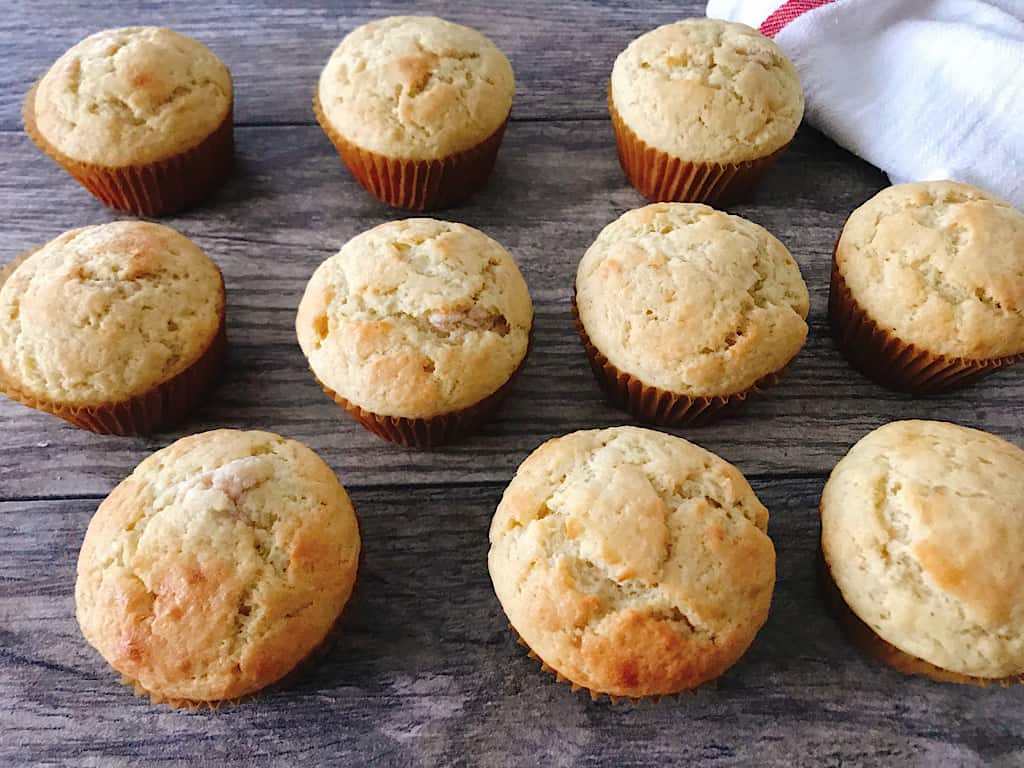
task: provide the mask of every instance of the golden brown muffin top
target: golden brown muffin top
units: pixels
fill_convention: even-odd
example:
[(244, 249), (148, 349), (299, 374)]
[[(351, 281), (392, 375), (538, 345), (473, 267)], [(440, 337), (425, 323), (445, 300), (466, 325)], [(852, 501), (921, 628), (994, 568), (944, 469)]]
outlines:
[(650, 147), (692, 162), (734, 163), (766, 156), (783, 147), (792, 139), (803, 116), (804, 98), (797, 70), (775, 42), (743, 24), (704, 18), (692, 18), (659, 27), (637, 38), (616, 58), (611, 78), (611, 93), (614, 107), (626, 124)]
[(346, 492), (328, 466), (306, 446), (267, 432), (219, 430), (187, 437), (148, 457), (101, 503), (88, 528), (80, 554), (75, 594), (78, 620), (85, 637), (116, 670), (159, 700), (214, 701), (235, 698), (257, 691), (281, 678), (322, 642), (347, 601), (355, 581), (360, 545), (356, 518)]
[(163, 27), (129, 27), (101, 31), (89, 36), (68, 50), (53, 64), (34, 89), (34, 117), (39, 133), (53, 148), (73, 160), (112, 167), (146, 164), (178, 154), (199, 144), (228, 118), (232, 104), (232, 83), (229, 70), (210, 50), (196, 40)]
[(297, 313), (296, 329), (299, 342), (317, 379), (350, 402), (377, 415), (424, 419), (461, 410), (492, 394), (510, 379), (526, 355), (532, 321), (532, 301), (515, 261), (502, 246), (478, 230), (459, 224), (420, 218), (388, 222), (356, 236), (318, 268), (308, 284)]
[(962, 675), (985, 678), (1004, 678), (1024, 672), (1024, 450), (988, 433), (948, 423), (928, 421), (899, 421), (884, 425), (862, 438), (834, 468), (821, 498), (822, 548), (832, 577), (849, 608), (881, 638), (907, 654)]
[(321, 108), (333, 128), (344, 138), (361, 148), (387, 156), (420, 160), (439, 158), (469, 149), (489, 138), (504, 122), (510, 113), (515, 86), (512, 69), (506, 57), (489, 39), (474, 29), (429, 16), (396, 16), (373, 21), (354, 30), (344, 38), (330, 58), (321, 75), (317, 92)]
[(1002, 200), (969, 185), (946, 181), (933, 181), (897, 185), (884, 189), (853, 212), (845, 225), (836, 249), (836, 264), (854, 300), (876, 324), (899, 338), (932, 353), (976, 360), (1024, 353), (1024, 214)]
[(522, 463), (504, 495), (491, 523), (489, 566), (496, 593), (514, 629), (540, 658), (568, 679), (595, 692), (632, 697), (656, 696), (693, 688), (720, 675), (743, 654), (766, 619), (775, 579), (775, 552), (767, 533), (768, 514), (738, 470), (713, 454), (683, 439), (646, 429), (621, 427), (577, 432), (546, 442)]
[(576, 277), (577, 303), (580, 319), (592, 343), (618, 369), (664, 390), (691, 396), (726, 395), (746, 391), (760, 379), (783, 368), (801, 348), (807, 335), (808, 293), (798, 267), (786, 248), (761, 226), (697, 203), (658, 203), (629, 211), (604, 228), (581, 260)]
[(80, 405), (115, 403), (138, 396), (165, 382), (195, 363), (210, 346), (220, 329), (224, 312), (224, 290), (220, 270), (192, 241), (168, 227), (141, 221), (122, 221), (70, 230), (0, 272), (0, 388), (5, 380), (26, 393), (55, 402)]

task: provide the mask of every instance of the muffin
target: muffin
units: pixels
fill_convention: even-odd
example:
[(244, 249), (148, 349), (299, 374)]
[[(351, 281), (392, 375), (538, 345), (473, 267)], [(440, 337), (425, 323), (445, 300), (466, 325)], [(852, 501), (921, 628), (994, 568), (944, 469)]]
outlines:
[(897, 669), (942, 680), (976, 684), (1020, 682), (1024, 679), (1024, 472), (1024, 451), (994, 435), (948, 423), (927, 421), (899, 421), (878, 428), (859, 441), (834, 468), (821, 498), (822, 548), (829, 585), (843, 621), (855, 643)]
[(360, 544), (357, 521), (348, 496), (329, 467), (306, 446), (267, 432), (219, 430), (186, 437), (148, 457), (101, 503), (89, 525), (79, 557), (75, 592), (76, 612), (83, 636), (126, 681), (158, 703), (190, 705), (240, 699), (279, 680), (324, 642), (348, 600), (356, 578)]
[(25, 130), (39, 147), (106, 205), (142, 216), (163, 216), (194, 204), (221, 186), (229, 172), (233, 154), (232, 81), (228, 68), (204, 45), (172, 30), (158, 27), (130, 27), (102, 31), (91, 35), (65, 52), (27, 94), (23, 114)]
[(511, 109), (515, 85), (512, 68), (503, 53), (485, 36), (473, 29), (430, 16), (397, 16), (370, 22), (350, 32), (332, 54), (321, 75), (314, 99), (315, 116), (355, 178), (370, 194), (388, 205), (415, 210), (431, 210), (456, 204), (481, 187), (492, 170)]
[(225, 347), (224, 286), (220, 270), (192, 241), (167, 227), (140, 221), (123, 221), (71, 230), (18, 259), (0, 271), (0, 392), (29, 406), (57, 416), (77, 426), (103, 434), (132, 435), (152, 432), (178, 423), (209, 389), (221, 368)]
[(503, 496), (490, 527), (489, 568), (496, 594), (515, 632), (549, 670), (592, 694), (635, 699), (661, 696), (696, 688), (720, 676), (744, 654), (768, 615), (775, 579), (775, 552), (767, 531), (768, 513), (739, 471), (721, 458), (680, 438), (633, 426), (577, 432), (546, 442), (523, 462)]
[(948, 180), (897, 185), (885, 189), (851, 214), (835, 247), (829, 305), (830, 321), (838, 346), (851, 363), (875, 381), (893, 389), (920, 394), (941, 392), (969, 383), (1024, 358), (1024, 215), (1006, 202), (973, 187)]
[(761, 226), (700, 204), (660, 203), (629, 211), (604, 228), (583, 257), (578, 268), (574, 308), (577, 326), (594, 373), (612, 401), (643, 422), (668, 425), (709, 422), (774, 381), (806, 341), (809, 296), (797, 265), (785, 247)]
[(621, 166), (635, 188), (653, 201), (685, 201), (726, 204), (744, 196), (792, 140), (803, 116), (804, 100), (798, 72), (776, 43), (746, 25), (707, 18), (692, 18), (659, 27), (635, 39), (615, 60), (609, 87), (608, 100)]
[(430, 219), (411, 219), (386, 223), (356, 236), (317, 269), (308, 284), (296, 317), (297, 338), (315, 376), (327, 393), (367, 429), (385, 439), (408, 446), (431, 447), (471, 432), (498, 407), (526, 357), (532, 324), (532, 305), (527, 287), (512, 257), (496, 242), (472, 227)]

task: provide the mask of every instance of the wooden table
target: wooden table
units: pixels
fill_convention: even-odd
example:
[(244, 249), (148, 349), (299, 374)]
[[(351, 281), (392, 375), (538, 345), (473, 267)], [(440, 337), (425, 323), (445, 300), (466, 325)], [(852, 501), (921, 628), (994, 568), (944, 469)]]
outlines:
[[(35, 78), (67, 47), (98, 28), (131, 24), (166, 24), (206, 42), (230, 66), (236, 82), (237, 164), (229, 184), (207, 205), (165, 222), (197, 241), (222, 268), (227, 282), (230, 349), (224, 381), (179, 431), (143, 439), (99, 437), (3, 399), (0, 416), (0, 764), (246, 764), (257, 759), (283, 764), (562, 765), (685, 763), (784, 765), (1024, 765), (1024, 689), (976, 689), (904, 677), (849, 647), (815, 586), (819, 495), (830, 467), (867, 431), (893, 418), (937, 418), (982, 427), (1019, 443), (1024, 439), (1024, 365), (959, 394), (914, 400), (879, 388), (848, 367), (830, 340), (825, 319), (830, 249), (848, 213), (887, 183), (884, 175), (806, 126), (749, 202), (733, 209), (773, 231), (795, 254), (811, 291), (810, 339), (781, 384), (726, 422), (681, 433), (739, 466), (772, 513), (770, 531), (778, 550), (778, 580), (771, 616), (747, 656), (710, 691), (655, 705), (593, 703), (547, 676), (515, 643), (491, 588), (485, 562), (489, 519), (516, 466), (543, 440), (574, 430), (629, 422), (600, 395), (573, 329), (569, 300), (576, 263), (600, 229), (624, 211), (643, 203), (617, 167), (604, 89), (614, 57), (633, 37), (658, 24), (703, 11), (701, 1), (647, 0), (631, 10), (611, 2), (415, 4), (416, 13), (435, 12), (481, 29), (509, 54), (519, 89), (495, 175), (482, 193), (443, 216), (483, 229), (506, 246), (524, 269), (536, 306), (535, 347), (505, 409), (480, 435), (441, 451), (404, 451), (363, 431), (323, 394), (310, 376), (294, 336), (294, 311), (315, 266), (363, 229), (404, 215), (373, 202), (351, 179), (313, 118), (309, 101), (321, 67), (344, 33), (368, 19), (412, 10), (413, 4), (378, 2), (297, 8), (282, 2), (159, 2), (141, 3), (18, 3), (0, 15), (0, 140), (1, 262), (72, 227), (117, 219), (35, 149), (20, 128), (20, 100)], [(176, 712), (133, 696), (81, 637), (73, 615), (75, 561), (84, 530), (100, 499), (147, 454), (186, 434), (216, 427), (263, 428), (303, 441), (324, 456), (348, 488), (362, 520), (365, 561), (340, 640), (322, 661), (254, 701), (213, 712)]]

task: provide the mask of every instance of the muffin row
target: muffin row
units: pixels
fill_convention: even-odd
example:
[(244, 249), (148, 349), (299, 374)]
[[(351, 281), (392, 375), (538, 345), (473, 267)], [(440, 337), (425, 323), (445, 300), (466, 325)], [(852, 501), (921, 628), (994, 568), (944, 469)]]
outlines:
[[(512, 256), (498, 242), (465, 225), (426, 218), (388, 222), (356, 236), (314, 272), (296, 312), (296, 337), (323, 390), (371, 432), (405, 446), (431, 447), (470, 433), (499, 406), (525, 361), (532, 333), (533, 310), (528, 288)], [(804, 345), (809, 295), (795, 260), (774, 236), (750, 221), (699, 204), (657, 203), (627, 212), (603, 229), (579, 263), (572, 302), (577, 328), (596, 378), (611, 400), (643, 422), (671, 426), (708, 423), (775, 382)], [(199, 401), (220, 370), (225, 349), (224, 284), (219, 269), (189, 239), (165, 227), (146, 222), (120, 222), (73, 230), (15, 261), (0, 273), (0, 392), (101, 434), (143, 434), (176, 424)], [(1024, 358), (1024, 285), (1018, 258), (1024, 251), (1024, 214), (972, 187), (947, 181), (890, 186), (854, 212), (836, 241), (828, 313), (838, 346), (856, 367), (885, 385), (919, 394), (959, 387)]]
[[(229, 69), (202, 43), (166, 28), (136, 27), (99, 31), (64, 53), (27, 94), (23, 112), (25, 129), (36, 144), (105, 204), (140, 215), (163, 216), (192, 205), (218, 188), (229, 175), (233, 150), (233, 87)], [(481, 187), (491, 173), (511, 112), (516, 83), (510, 62), (494, 43), (476, 30), (433, 17), (399, 16), (369, 22), (346, 35), (322, 70), (313, 98), (314, 115), (354, 177), (372, 196), (395, 207), (427, 211), (456, 204)], [(655, 29), (632, 42), (614, 62), (607, 98), (622, 169), (637, 189), (652, 200), (728, 203), (742, 196), (792, 140), (803, 114), (803, 95), (796, 69), (774, 42), (744, 25), (708, 19), (689, 19)]]
[[(521, 643), (557, 678), (596, 697), (655, 699), (711, 684), (742, 657), (767, 619), (775, 584), (775, 550), (768, 532), (768, 512), (737, 468), (685, 439), (635, 426), (576, 432), (544, 443), (519, 466), (490, 522), (488, 567), (496, 595)], [(101, 503), (86, 532), (78, 563), (75, 610), (84, 635), (125, 682), (157, 703), (190, 706), (240, 700), (279, 680), (326, 645), (356, 583), (361, 542), (353, 505), (329, 468), (308, 448), (270, 433), (220, 430), (187, 437), (148, 457)], [(989, 433), (941, 422), (907, 421), (887, 424), (861, 439), (835, 467), (821, 496), (822, 584), (851, 641), (899, 670), (953, 683), (1007, 685), (1024, 681), (1022, 499), (1024, 495), (1024, 451)]]

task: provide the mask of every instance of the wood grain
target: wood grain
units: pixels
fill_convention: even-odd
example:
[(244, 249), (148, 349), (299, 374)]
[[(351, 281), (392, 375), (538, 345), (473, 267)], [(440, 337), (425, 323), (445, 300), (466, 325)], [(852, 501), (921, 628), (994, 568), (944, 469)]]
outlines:
[(15, 765), (36, 761), (73, 766), (114, 760), (159, 765), (184, 763), (198, 755), (217, 764), (245, 765), (258, 758), (316, 762), (345, 754), (358, 764), (519, 766), (528, 765), (647, 765), (691, 762), (712, 765), (1016, 765), (1024, 756), (1024, 688), (980, 689), (939, 684), (894, 673), (850, 647), (825, 607), (816, 576), (820, 479), (756, 481), (755, 490), (771, 511), (770, 531), (778, 550), (778, 580), (770, 619), (743, 660), (711, 690), (655, 705), (593, 703), (546, 675), (514, 641), (495, 598), (486, 569), (487, 527), (503, 486), (353, 489), (365, 544), (364, 564), (355, 596), (333, 650), (286, 685), (243, 705), (214, 712), (176, 713), (133, 696), (80, 637), (73, 615), (74, 558), (96, 501), (0, 502), (0, 623), (2, 635), (0, 696), (8, 722), (0, 748), (0, 763)]
[[(749, 202), (732, 209), (774, 231), (797, 257), (812, 294), (809, 342), (781, 383), (735, 417), (710, 427), (677, 431), (740, 466), (772, 513), (771, 532), (779, 554), (779, 581), (771, 617), (748, 656), (712, 690), (658, 706), (593, 703), (555, 683), (512, 641), (485, 570), (487, 524), (503, 488), (522, 459), (542, 441), (571, 430), (630, 422), (601, 397), (573, 329), (569, 301), (577, 261), (603, 226), (643, 201), (619, 170), (604, 101), (610, 64), (632, 37), (658, 24), (704, 11), (702, 0), (586, 1), (496, 3), (178, 2), (95, 3), (20, 3), (0, 16), (0, 180), (0, 264), (72, 227), (117, 219), (38, 152), (20, 131), (20, 102), (32, 82), (67, 47), (98, 28), (135, 23), (167, 24), (204, 40), (231, 66), (236, 81), (237, 163), (229, 184), (207, 205), (165, 222), (196, 240), (223, 267), (228, 290), (229, 359), (225, 379), (179, 431), (146, 438), (100, 438), (0, 398), (0, 765), (146, 765), (343, 763), (389, 765), (642, 765), (683, 762), (716, 765), (1024, 765), (1024, 688), (981, 690), (904, 677), (853, 651), (826, 612), (815, 582), (818, 496), (830, 467), (865, 432), (893, 418), (947, 418), (1024, 441), (1024, 365), (960, 393), (918, 400), (884, 390), (853, 371), (834, 349), (824, 317), (831, 246), (850, 211), (886, 184), (885, 176), (806, 126)], [(315, 384), (294, 339), (294, 309), (315, 266), (359, 231), (403, 215), (374, 203), (350, 178), (312, 117), (309, 100), (322, 64), (344, 33), (365, 20), (398, 12), (435, 13), (481, 28), (510, 55), (519, 82), (514, 111), (494, 177), (480, 195), (442, 216), (481, 228), (507, 246), (521, 264), (536, 304), (535, 347), (500, 417), (472, 439), (435, 452), (402, 450), (367, 434), (326, 398)], [(349, 488), (361, 517), (366, 563), (339, 642), (322, 661), (251, 703), (211, 713), (176, 713), (132, 696), (81, 638), (73, 617), (74, 567), (82, 534), (96, 505), (144, 456), (184, 434), (222, 426), (269, 429), (303, 441), (322, 454)]]
[[(543, 440), (575, 429), (629, 422), (629, 416), (607, 404), (592, 377), (572, 323), (569, 300), (577, 262), (600, 229), (624, 211), (645, 201), (622, 180), (607, 122), (518, 122), (510, 126), (496, 174), (482, 194), (443, 215), (483, 229), (504, 244), (519, 259), (536, 304), (536, 343), (523, 374), (499, 417), (477, 437), (435, 452), (404, 451), (367, 434), (325, 396), (312, 379), (294, 337), (294, 313), (306, 282), (317, 265), (357, 232), (400, 215), (374, 202), (350, 179), (318, 126), (241, 128), (238, 132), (238, 167), (227, 187), (209, 205), (165, 222), (196, 240), (223, 267), (228, 293), (229, 368), (220, 387), (179, 431), (148, 438), (111, 439), (86, 433), (9, 401), (0, 401), (7, 439), (0, 443), (0, 498), (107, 493), (143, 456), (184, 434), (221, 426), (268, 428), (308, 443), (343, 473), (349, 483), (377, 485), (416, 479), (432, 483), (506, 481), (520, 461)], [(882, 175), (806, 128), (748, 203), (733, 209), (775, 232), (795, 254), (812, 293), (810, 340), (781, 382), (734, 417), (712, 426), (676, 431), (727, 457), (749, 473), (824, 474), (862, 434), (892, 418), (954, 419), (1014, 439), (1024, 433), (1024, 410), (1016, 406), (1024, 389), (1024, 366), (1003, 372), (964, 392), (917, 400), (880, 388), (852, 370), (836, 350), (825, 321), (831, 246), (849, 212), (883, 185)], [(11, 257), (70, 228), (117, 218), (38, 153), (21, 134), (0, 134), (0, 196), (18, 213), (0, 233), (0, 252)]]

